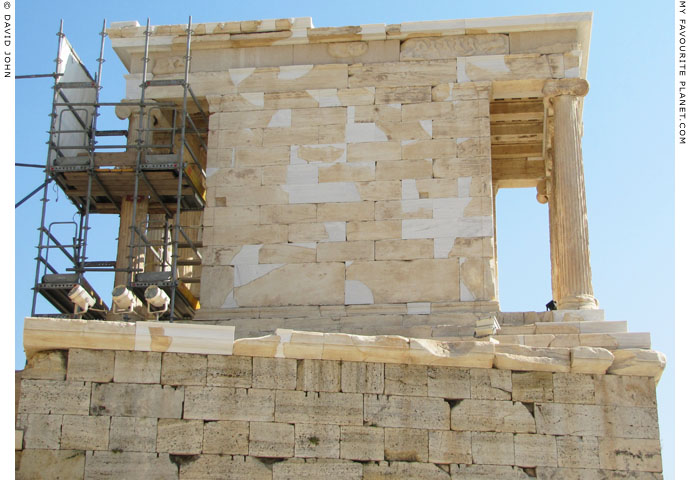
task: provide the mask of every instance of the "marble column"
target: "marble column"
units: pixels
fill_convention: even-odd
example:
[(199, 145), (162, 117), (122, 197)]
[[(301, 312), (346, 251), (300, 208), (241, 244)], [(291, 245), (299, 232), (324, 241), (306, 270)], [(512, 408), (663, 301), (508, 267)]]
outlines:
[[(130, 263), (130, 250), (132, 217), (134, 213), (134, 204), (132, 195), (123, 198), (121, 207), (116, 264), (116, 269), (125, 269), (129, 267)], [(140, 229), (145, 227), (148, 211), (148, 197), (143, 196), (139, 196), (137, 201), (136, 218), (135, 222)], [(136, 269), (143, 269), (145, 262), (145, 249), (141, 248), (135, 248), (132, 267)], [(126, 285), (130, 277), (130, 273), (123, 271), (115, 271), (114, 286), (122, 285)], [(139, 237), (135, 234), (135, 245), (143, 243)]]
[(553, 119), (554, 126), (552, 188), (550, 199), (550, 218), (552, 261), (553, 294), (559, 310), (582, 309), (598, 309), (598, 303), (593, 294), (589, 251), (588, 228), (581, 143), (578, 112), (578, 98), (588, 94), (588, 84), (584, 79), (576, 79), (547, 80), (543, 90), (544, 96), (551, 104), (554, 112)]

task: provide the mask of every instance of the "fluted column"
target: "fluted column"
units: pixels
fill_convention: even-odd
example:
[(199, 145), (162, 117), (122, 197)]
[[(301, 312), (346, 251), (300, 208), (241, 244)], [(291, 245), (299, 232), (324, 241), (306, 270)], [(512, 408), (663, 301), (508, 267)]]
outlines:
[(599, 307), (593, 293), (589, 251), (588, 228), (580, 131), (577, 107), (579, 98), (588, 93), (588, 83), (582, 79), (561, 79), (549, 81), (545, 84), (543, 93), (553, 107), (554, 113), (553, 121), (554, 125), (552, 185), (550, 212), (550, 219), (552, 258), (552, 269), (556, 274), (551, 276), (554, 282), (552, 289), (559, 310), (576, 309), (594, 309)]
[[(129, 248), (131, 240), (131, 233), (132, 217), (134, 213), (134, 204), (132, 196), (123, 197), (121, 208), (116, 263), (116, 269), (126, 269), (129, 265)], [(136, 215), (136, 225), (140, 227), (144, 226), (148, 212), (148, 197), (138, 196)], [(134, 255), (133, 268), (143, 268), (145, 259), (145, 250), (141, 248), (134, 250)], [(124, 271), (115, 271), (114, 286), (127, 284), (129, 277), (129, 273)], [(135, 235), (135, 245), (141, 243), (139, 237)]]

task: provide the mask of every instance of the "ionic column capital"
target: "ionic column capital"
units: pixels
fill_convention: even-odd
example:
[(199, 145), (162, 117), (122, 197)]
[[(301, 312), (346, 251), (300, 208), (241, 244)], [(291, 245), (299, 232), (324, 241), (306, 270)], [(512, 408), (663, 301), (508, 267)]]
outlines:
[(551, 98), (559, 96), (566, 95), (581, 97), (587, 95), (590, 86), (586, 80), (579, 78), (564, 78), (560, 79), (547, 80), (544, 85), (542, 92), (545, 98)]

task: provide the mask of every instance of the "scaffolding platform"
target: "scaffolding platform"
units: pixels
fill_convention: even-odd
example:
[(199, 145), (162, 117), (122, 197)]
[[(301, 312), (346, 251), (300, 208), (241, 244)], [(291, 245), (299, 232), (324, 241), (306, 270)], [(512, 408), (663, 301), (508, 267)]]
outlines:
[[(47, 274), (42, 277), (42, 281), (36, 285), (36, 291), (52, 304), (62, 315), (71, 318), (77, 317), (85, 319), (105, 320), (107, 312), (109, 308), (98, 295), (88, 282), (77, 274)], [(84, 313), (78, 314), (74, 314), (74, 305), (68, 295), (75, 285), (79, 285), (94, 298), (95, 304)]]
[[(102, 166), (89, 171), (85, 168), (63, 170), (59, 167), (52, 169), (53, 178), (77, 207), (86, 208), (86, 202), (89, 179), (93, 174), (97, 179), (91, 186), (90, 213), (118, 214), (123, 199), (132, 196), (132, 188), (137, 174), (136, 167), (123, 166), (113, 162), (113, 166)], [(139, 188), (139, 195), (150, 196), (149, 212), (162, 214), (168, 212), (175, 212), (177, 208), (178, 171), (175, 164), (162, 167), (157, 165), (152, 168), (142, 167), (144, 179)], [(181, 197), (181, 210), (203, 210), (205, 203), (205, 192), (203, 179), (196, 169), (191, 169), (183, 174)], [(112, 154), (100, 154), (104, 156)]]

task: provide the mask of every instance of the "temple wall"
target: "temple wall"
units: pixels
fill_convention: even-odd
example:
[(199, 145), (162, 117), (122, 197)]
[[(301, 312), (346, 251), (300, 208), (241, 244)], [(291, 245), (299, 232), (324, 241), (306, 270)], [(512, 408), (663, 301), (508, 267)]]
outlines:
[[(323, 30), (323, 43), (227, 48), (213, 47), (193, 53), (191, 84), (205, 95), (211, 112), (207, 176), (207, 207), (204, 212), (204, 265), (201, 283), (201, 320), (229, 319), (234, 311), (256, 319), (268, 307), (292, 307), (293, 316), (329, 316), (299, 313), (312, 306), (376, 305), (388, 313), (430, 313), (438, 306), (476, 312), (498, 310), (491, 168), (490, 105), (492, 81), (559, 78), (578, 75), (580, 58), (574, 30), (454, 35), (426, 38), (362, 40), (367, 35), (342, 33), (338, 38), (331, 29), (311, 29), (310, 34)], [(154, 78), (164, 78), (180, 65), (155, 61)]]
[(552, 479), (615, 478), (661, 479), (661, 462), (654, 379), (650, 377), (547, 371), (520, 371), (503, 368), (480, 368), (384, 362), (386, 354), (369, 349), (369, 361), (309, 359), (303, 349), (299, 358), (276, 358), (253, 345), (254, 354), (215, 355), (123, 350), (96, 350), (74, 349), (43, 352), (33, 355), (22, 379), (18, 420), (17, 478), (321, 478), (394, 478), (449, 479), (472, 478)]

